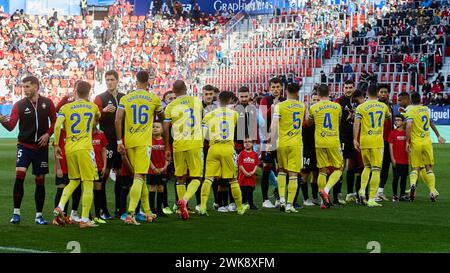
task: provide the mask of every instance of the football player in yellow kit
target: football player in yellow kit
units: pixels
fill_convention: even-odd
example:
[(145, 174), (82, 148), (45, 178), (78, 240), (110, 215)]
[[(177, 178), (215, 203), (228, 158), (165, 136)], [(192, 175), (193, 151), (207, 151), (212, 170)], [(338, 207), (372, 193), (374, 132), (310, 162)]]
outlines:
[[(389, 109), (386, 104), (378, 101), (378, 89), (376, 85), (370, 85), (368, 89), (368, 100), (356, 108), (353, 134), (354, 138), (353, 142), (356, 150), (361, 153), (364, 165), (364, 169), (361, 175), (361, 187), (359, 191), (359, 195), (363, 203), (367, 203), (368, 207), (383, 206), (375, 201), (375, 197), (380, 181), (380, 174), (382, 165), (384, 149), (383, 130), (384, 132), (384, 123), (386, 119), (391, 119), (391, 115)], [(369, 181), (370, 176), (370, 191), (368, 203), (366, 201), (366, 195), (365, 191)], [(360, 140), (358, 140), (358, 135), (360, 136)]]
[(55, 136), (54, 143), (55, 155), (58, 159), (62, 158), (61, 153), (61, 149), (58, 145), (62, 126), (63, 124), (66, 134), (65, 145), (65, 149), (68, 168), (68, 174), (70, 182), (64, 189), (58, 206), (53, 212), (55, 219), (60, 225), (64, 226), (64, 207), (74, 190), (82, 183), (83, 192), (82, 195), (82, 218), (80, 224), (80, 228), (96, 227), (96, 225), (89, 220), (89, 213), (92, 203), (94, 181), (98, 179), (98, 175), (96, 166), (95, 155), (92, 143), (92, 133), (94, 124), (100, 117), (100, 112), (96, 104), (89, 101), (89, 95), (91, 87), (89, 83), (83, 81), (78, 83), (76, 89), (77, 97), (76, 101), (66, 104), (60, 109), (55, 127)]
[[(136, 74), (137, 84), (137, 90), (131, 92), (121, 98), (120, 100), (115, 122), (117, 139), (118, 151), (121, 155), (127, 155), (134, 170), (134, 178), (132, 186), (130, 190), (130, 200), (128, 210), (128, 214), (125, 220), (125, 224), (139, 225), (135, 218), (135, 211), (140, 199), (142, 207), (146, 215), (146, 222), (152, 222), (154, 217), (150, 209), (149, 200), (149, 193), (146, 185), (145, 180), (150, 164), (152, 140), (152, 131), (154, 115), (156, 114), (160, 120), (164, 120), (164, 113), (160, 98), (148, 91), (149, 83), (149, 73), (145, 71), (141, 71)], [(122, 133), (123, 123), (125, 127)], [(124, 136), (125, 144), (123, 141)]]
[[(287, 100), (279, 103), (275, 106), (270, 133), (270, 138), (272, 142), (272, 149), (277, 150), (278, 170), (277, 183), (278, 181), (278, 190), (280, 198), (280, 210), (289, 213), (298, 211), (293, 207), (293, 203), (298, 187), (298, 176), (302, 168), (302, 128), (305, 111), (305, 105), (297, 99), (300, 88), (298, 84), (293, 83), (287, 86)], [(287, 205), (285, 200), (287, 179), (287, 173), (289, 178)]]
[(430, 128), (431, 126), (438, 138), (440, 144), (445, 143), (445, 139), (440, 135), (436, 127), (433, 125), (429, 115), (429, 109), (421, 104), (421, 98), (419, 93), (415, 93), (411, 94), (411, 104), (406, 111), (406, 149), (410, 154), (410, 162), (412, 169), (410, 176), (410, 182), (411, 186), (410, 193), (410, 198), (412, 202), (415, 198), (416, 192), (416, 184), (421, 166), (425, 166), (426, 170), (426, 174), (423, 178), (430, 191), (430, 198), (432, 202), (435, 202), (439, 194), (435, 185), (435, 175), (433, 171), (434, 160), (433, 149), (430, 134)]

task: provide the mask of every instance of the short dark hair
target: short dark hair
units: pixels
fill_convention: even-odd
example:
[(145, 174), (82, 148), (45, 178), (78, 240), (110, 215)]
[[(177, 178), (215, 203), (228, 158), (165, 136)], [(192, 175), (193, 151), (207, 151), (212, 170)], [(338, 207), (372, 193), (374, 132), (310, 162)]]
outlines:
[(40, 84), (39, 83), (39, 79), (38, 81), (37, 77), (33, 76), (28, 76), (22, 79), (22, 83), (26, 83), (29, 82), (34, 85), (37, 85), (39, 89)]
[(272, 84), (278, 84), (282, 85), (282, 82), (280, 78), (276, 77), (269, 80), (269, 85)]
[(78, 96), (83, 97), (83, 98), (88, 96), (91, 89), (91, 84), (85, 81), (79, 81), (77, 85), (76, 91), (78, 95)]
[(149, 73), (146, 71), (142, 70), (140, 71), (136, 74), (136, 78), (139, 83), (147, 83), (149, 80)]
[(239, 88), (238, 93), (243, 93), (250, 92), (249, 88), (247, 86), (243, 86)]
[(215, 87), (214, 88), (214, 93), (220, 93), (220, 92), (219, 88)]
[(397, 118), (401, 118), (403, 122), (405, 119), (405, 117), (401, 114), (396, 114), (394, 117), (394, 121), (396, 117)]
[(321, 97), (328, 97), (329, 95), (329, 89), (328, 85), (324, 84), (321, 84), (318, 89), (318, 95)]
[(287, 88), (287, 92), (291, 94), (295, 94), (299, 92), (300, 88), (300, 86), (296, 83), (292, 83), (288, 84)]
[(110, 70), (106, 72), (105, 75), (105, 79), (107, 76), (111, 76), (111, 75), (115, 77), (116, 81), (117, 80), (119, 79), (119, 75), (117, 71), (114, 70)]
[(378, 86), (374, 84), (370, 84), (372, 85), (369, 85), (368, 90), (368, 92), (367, 90), (369, 96), (373, 97), (377, 97), (378, 93)]
[(364, 97), (364, 95), (362, 91), (358, 89), (358, 90), (355, 91), (352, 96), (354, 98), (360, 97)]
[(354, 86), (355, 84), (355, 82), (353, 80), (349, 79), (347, 79), (344, 84), (345, 85), (349, 85), (350, 84)]
[(166, 100), (167, 96), (171, 94), (173, 94), (175, 93), (171, 90), (167, 91), (167, 92), (163, 94), (163, 100)]
[(378, 91), (380, 91), (382, 89), (387, 89), (388, 93), (390, 93), (390, 89), (388, 84), (386, 83), (380, 83), (378, 86)]
[(228, 104), (233, 96), (233, 94), (231, 92), (227, 91), (222, 91), (219, 95), (219, 97), (218, 98), (221, 104)]
[(215, 87), (211, 85), (205, 85), (202, 89), (202, 90), (207, 91), (215, 91)]
[(406, 97), (410, 98), (410, 94), (406, 92), (402, 92), (397, 96), (400, 97)]
[(419, 104), (421, 101), (421, 97), (419, 93), (418, 92), (414, 92), (412, 93), (411, 94), (411, 102), (414, 104)]
[(173, 91), (178, 94), (179, 93), (186, 92), (187, 90), (187, 88), (185, 82), (182, 80), (176, 80), (173, 85)]

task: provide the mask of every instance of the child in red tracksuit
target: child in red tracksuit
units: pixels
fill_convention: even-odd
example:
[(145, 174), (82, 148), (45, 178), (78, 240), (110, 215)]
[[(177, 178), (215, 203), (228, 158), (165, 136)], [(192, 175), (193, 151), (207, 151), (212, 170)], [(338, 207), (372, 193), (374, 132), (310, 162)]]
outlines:
[[(398, 113), (394, 118), (396, 129), (390, 132), (388, 143), (389, 141), (391, 159), (393, 167), (394, 176), (393, 177), (393, 202), (402, 201), (410, 201), (409, 197), (405, 194), (407, 179), (409, 172), (409, 163), (408, 154), (405, 149), (406, 145), (406, 136), (405, 127), (404, 116)], [(397, 195), (398, 183), (400, 178), (400, 197)]]
[(101, 210), (105, 210), (104, 206), (106, 203), (106, 195), (104, 190), (102, 190), (102, 183), (105, 172), (106, 167), (107, 153), (107, 148), (108, 142), (104, 133), (95, 126), (94, 127), (92, 139), (92, 142), (94, 150), (98, 174), (98, 179), (94, 183), (94, 196), (95, 218), (92, 220), (96, 223), (100, 223), (102, 224), (106, 223), (105, 219), (102, 219), (101, 214)]
[[(162, 123), (158, 121), (153, 122), (153, 137), (152, 142), (151, 161), (151, 165), (148, 171), (147, 179), (147, 183), (149, 186), (149, 198), (150, 206), (152, 213), (156, 213), (158, 217), (165, 216), (165, 215), (162, 209), (164, 196), (164, 186), (167, 182), (167, 168), (169, 164), (165, 157), (165, 145), (163, 137), (162, 139), (163, 128)], [(155, 199), (156, 201), (156, 207), (155, 204)]]
[(255, 210), (259, 209), (254, 205), (253, 198), (253, 192), (255, 188), (256, 184), (256, 171), (259, 164), (258, 154), (253, 150), (253, 141), (249, 138), (245, 138), (244, 143), (244, 150), (239, 154), (238, 159), (238, 166), (239, 170), (238, 181), (241, 188), (242, 196), (242, 203), (246, 203), (250, 205), (250, 209)]

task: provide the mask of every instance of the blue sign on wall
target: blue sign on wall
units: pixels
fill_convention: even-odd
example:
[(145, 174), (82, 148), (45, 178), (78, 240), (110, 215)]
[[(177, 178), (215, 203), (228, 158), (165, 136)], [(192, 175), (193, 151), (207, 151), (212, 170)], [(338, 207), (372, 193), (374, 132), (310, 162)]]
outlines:
[[(202, 12), (214, 14), (218, 11), (222, 11), (227, 10), (236, 13), (244, 9), (245, 9), (250, 13), (257, 13), (272, 12), (274, 5), (274, 0), (198, 0), (198, 2)], [(139, 1), (135, 1), (135, 15), (146, 15), (149, 10), (153, 8), (153, 0), (141, 0)], [(183, 6), (186, 11), (190, 11), (193, 9), (192, 0), (180, 0)], [(163, 8), (166, 12), (168, 9), (166, 2), (167, 1), (163, 1)]]
[[(450, 125), (450, 106), (434, 106), (428, 105), (430, 117), (436, 125)], [(394, 107), (394, 114), (398, 114), (398, 105), (397, 105), (395, 106)]]

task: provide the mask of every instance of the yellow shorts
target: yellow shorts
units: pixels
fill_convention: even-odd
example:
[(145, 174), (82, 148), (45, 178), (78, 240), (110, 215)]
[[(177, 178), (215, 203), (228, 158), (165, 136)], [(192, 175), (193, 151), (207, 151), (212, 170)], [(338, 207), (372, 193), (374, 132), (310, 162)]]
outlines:
[(95, 157), (95, 154), (93, 150), (87, 150), (78, 150), (66, 155), (68, 170), (68, 175), (70, 180), (92, 181), (98, 180), (98, 175)]
[(206, 168), (205, 177), (219, 177), (225, 179), (230, 179), (237, 178), (237, 158), (235, 152), (234, 147), (228, 144), (215, 144), (209, 148), (208, 154), (206, 160)]
[(380, 147), (382, 148), (371, 148), (361, 149), (361, 154), (364, 166), (367, 167), (372, 167), (370, 168), (376, 167), (381, 168), (382, 166), (384, 151), (384, 147)]
[(411, 145), (410, 161), (411, 165), (412, 168), (416, 168), (428, 165), (434, 165), (434, 160), (433, 149), (431, 144), (425, 145)]
[(134, 170), (135, 174), (147, 174), (150, 167), (151, 150), (151, 146), (139, 146), (135, 147), (126, 149), (127, 155), (130, 163)]
[(173, 155), (175, 171), (175, 176), (180, 177), (187, 175), (189, 169), (189, 177), (203, 177), (203, 159), (204, 161), (203, 152), (203, 148), (196, 148), (191, 150), (176, 152), (174, 152)]
[(317, 166), (318, 168), (333, 167), (338, 168), (342, 168), (343, 164), (343, 158), (342, 151), (340, 147), (334, 147), (332, 148), (316, 148)]
[(277, 150), (277, 155), (278, 167), (279, 169), (283, 169), (289, 172), (294, 172), (298, 173), (301, 171), (302, 167), (303, 160), (302, 151), (302, 147), (300, 146), (287, 146), (283, 147), (279, 147)]

